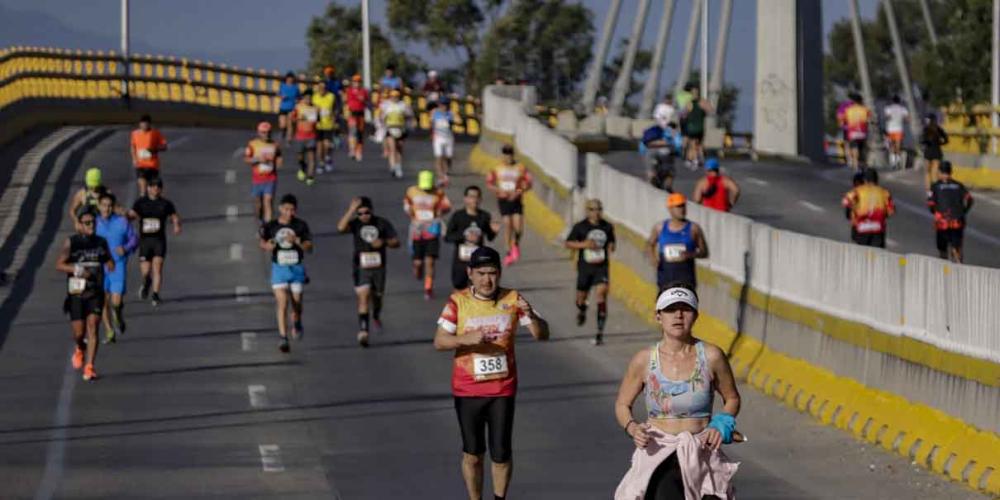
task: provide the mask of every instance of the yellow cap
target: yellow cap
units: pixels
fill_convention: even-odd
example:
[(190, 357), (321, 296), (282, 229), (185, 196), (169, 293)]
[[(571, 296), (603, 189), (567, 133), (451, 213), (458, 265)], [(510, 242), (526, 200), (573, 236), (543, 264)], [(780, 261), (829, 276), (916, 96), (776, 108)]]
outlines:
[(434, 188), (434, 173), (429, 170), (421, 170), (418, 175), (418, 188), (425, 190), (430, 190)]
[(102, 182), (102, 174), (99, 168), (94, 167), (87, 170), (85, 174), (85, 185), (90, 188), (96, 188), (100, 186)]

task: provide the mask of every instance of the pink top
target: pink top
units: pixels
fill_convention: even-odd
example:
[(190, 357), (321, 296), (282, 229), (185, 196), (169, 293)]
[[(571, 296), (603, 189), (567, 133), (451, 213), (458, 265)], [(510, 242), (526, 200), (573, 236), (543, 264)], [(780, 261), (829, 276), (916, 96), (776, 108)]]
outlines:
[(671, 435), (654, 428), (649, 431), (653, 441), (644, 449), (636, 448), (632, 458), (632, 464), (618, 486), (614, 496), (614, 500), (643, 500), (651, 477), (658, 466), (673, 453), (676, 453), (683, 480), (686, 500), (699, 500), (706, 495), (714, 495), (723, 500), (735, 500), (732, 479), (740, 463), (731, 461), (721, 450), (711, 450), (704, 448), (698, 438), (703, 436), (707, 431), (703, 431), (696, 436), (688, 432)]

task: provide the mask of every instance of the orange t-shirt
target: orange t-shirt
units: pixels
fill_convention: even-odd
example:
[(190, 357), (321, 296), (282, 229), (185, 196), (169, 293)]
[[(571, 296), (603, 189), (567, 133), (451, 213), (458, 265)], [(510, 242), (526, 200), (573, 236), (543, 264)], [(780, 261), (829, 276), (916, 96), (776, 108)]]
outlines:
[(167, 147), (167, 141), (158, 130), (152, 129), (147, 131), (137, 130), (132, 131), (131, 136), (131, 149), (134, 155), (136, 168), (147, 168), (158, 169), (159, 165), (158, 150)]

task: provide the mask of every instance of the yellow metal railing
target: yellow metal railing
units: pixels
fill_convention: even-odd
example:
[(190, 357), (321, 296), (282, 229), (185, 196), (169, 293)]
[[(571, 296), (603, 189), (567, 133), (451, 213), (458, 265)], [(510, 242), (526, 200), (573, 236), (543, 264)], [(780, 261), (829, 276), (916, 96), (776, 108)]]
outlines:
[(990, 113), (994, 109), (988, 105), (977, 105), (969, 107), (955, 105), (943, 109), (943, 126), (949, 137), (949, 143), (944, 147), (945, 151), (960, 153), (983, 154), (996, 153), (990, 149), (993, 138), (1000, 138), (1000, 129), (992, 129)]
[[(190, 104), (225, 109), (263, 113), (277, 113), (280, 100), (277, 95), (283, 76), (277, 72), (227, 66), (183, 58), (147, 55), (130, 55), (126, 94), (133, 100)], [(0, 50), (0, 110), (15, 103), (30, 99), (114, 100), (122, 98), (125, 83), (122, 57), (114, 52), (88, 51), (32, 47), (13, 47)], [(450, 107), (455, 119), (454, 131), (458, 134), (477, 136), (480, 132), (479, 101), (469, 96), (457, 97), (451, 101)], [(407, 91), (404, 100), (413, 105), (419, 128), (430, 129), (428, 102), (423, 95)], [(319, 80), (299, 74), (299, 82), (315, 82)]]

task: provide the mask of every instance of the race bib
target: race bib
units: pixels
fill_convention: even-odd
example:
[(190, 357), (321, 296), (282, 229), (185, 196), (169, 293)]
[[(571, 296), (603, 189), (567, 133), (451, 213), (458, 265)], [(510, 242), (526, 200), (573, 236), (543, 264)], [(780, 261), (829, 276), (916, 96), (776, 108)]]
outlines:
[(374, 269), (382, 267), (382, 258), (380, 252), (361, 252), (359, 255), (359, 262), (362, 269)]
[(146, 160), (151, 159), (153, 155), (152, 152), (147, 149), (140, 149), (138, 152), (138, 158), (142, 160)]
[(299, 264), (299, 255), (297, 250), (291, 249), (293, 250), (278, 250), (276, 256), (277, 264), (286, 266)]
[(161, 223), (160, 219), (154, 218), (143, 218), (142, 221), (142, 232), (146, 234), (159, 232), (161, 228)]
[(317, 121), (318, 118), (316, 109), (308, 109), (303, 111), (303, 117), (306, 121), (313, 122)]
[(68, 293), (72, 295), (79, 295), (85, 291), (87, 282), (85, 278), (75, 277), (69, 277), (68, 282)]
[(857, 231), (860, 233), (877, 233), (882, 231), (882, 225), (879, 221), (868, 220), (861, 222), (857, 225)]
[(415, 214), (416, 220), (420, 222), (431, 222), (434, 218), (434, 211), (426, 209), (416, 209)]
[(517, 181), (501, 181), (499, 184), (499, 188), (501, 191), (510, 192), (516, 191), (517, 187)]
[(271, 173), (274, 169), (273, 165), (269, 163), (258, 163), (258, 173), (261, 174), (267, 174)]
[(483, 381), (503, 378), (508, 375), (508, 366), (506, 354), (494, 355), (489, 355), (473, 354), (473, 374), (476, 381)]
[(478, 248), (478, 245), (464, 243), (459, 246), (459, 259), (464, 262), (468, 262), (470, 260), (473, 253)]
[(606, 251), (603, 249), (584, 249), (583, 253), (583, 257), (585, 262), (591, 264), (599, 264), (605, 262), (606, 258)]
[(664, 259), (668, 262), (680, 262), (684, 260), (684, 253), (686, 250), (686, 244), (669, 244), (663, 246), (663, 253)]
[(332, 110), (325, 108), (320, 108), (319, 116), (323, 119), (326, 119), (330, 117), (332, 113)]

